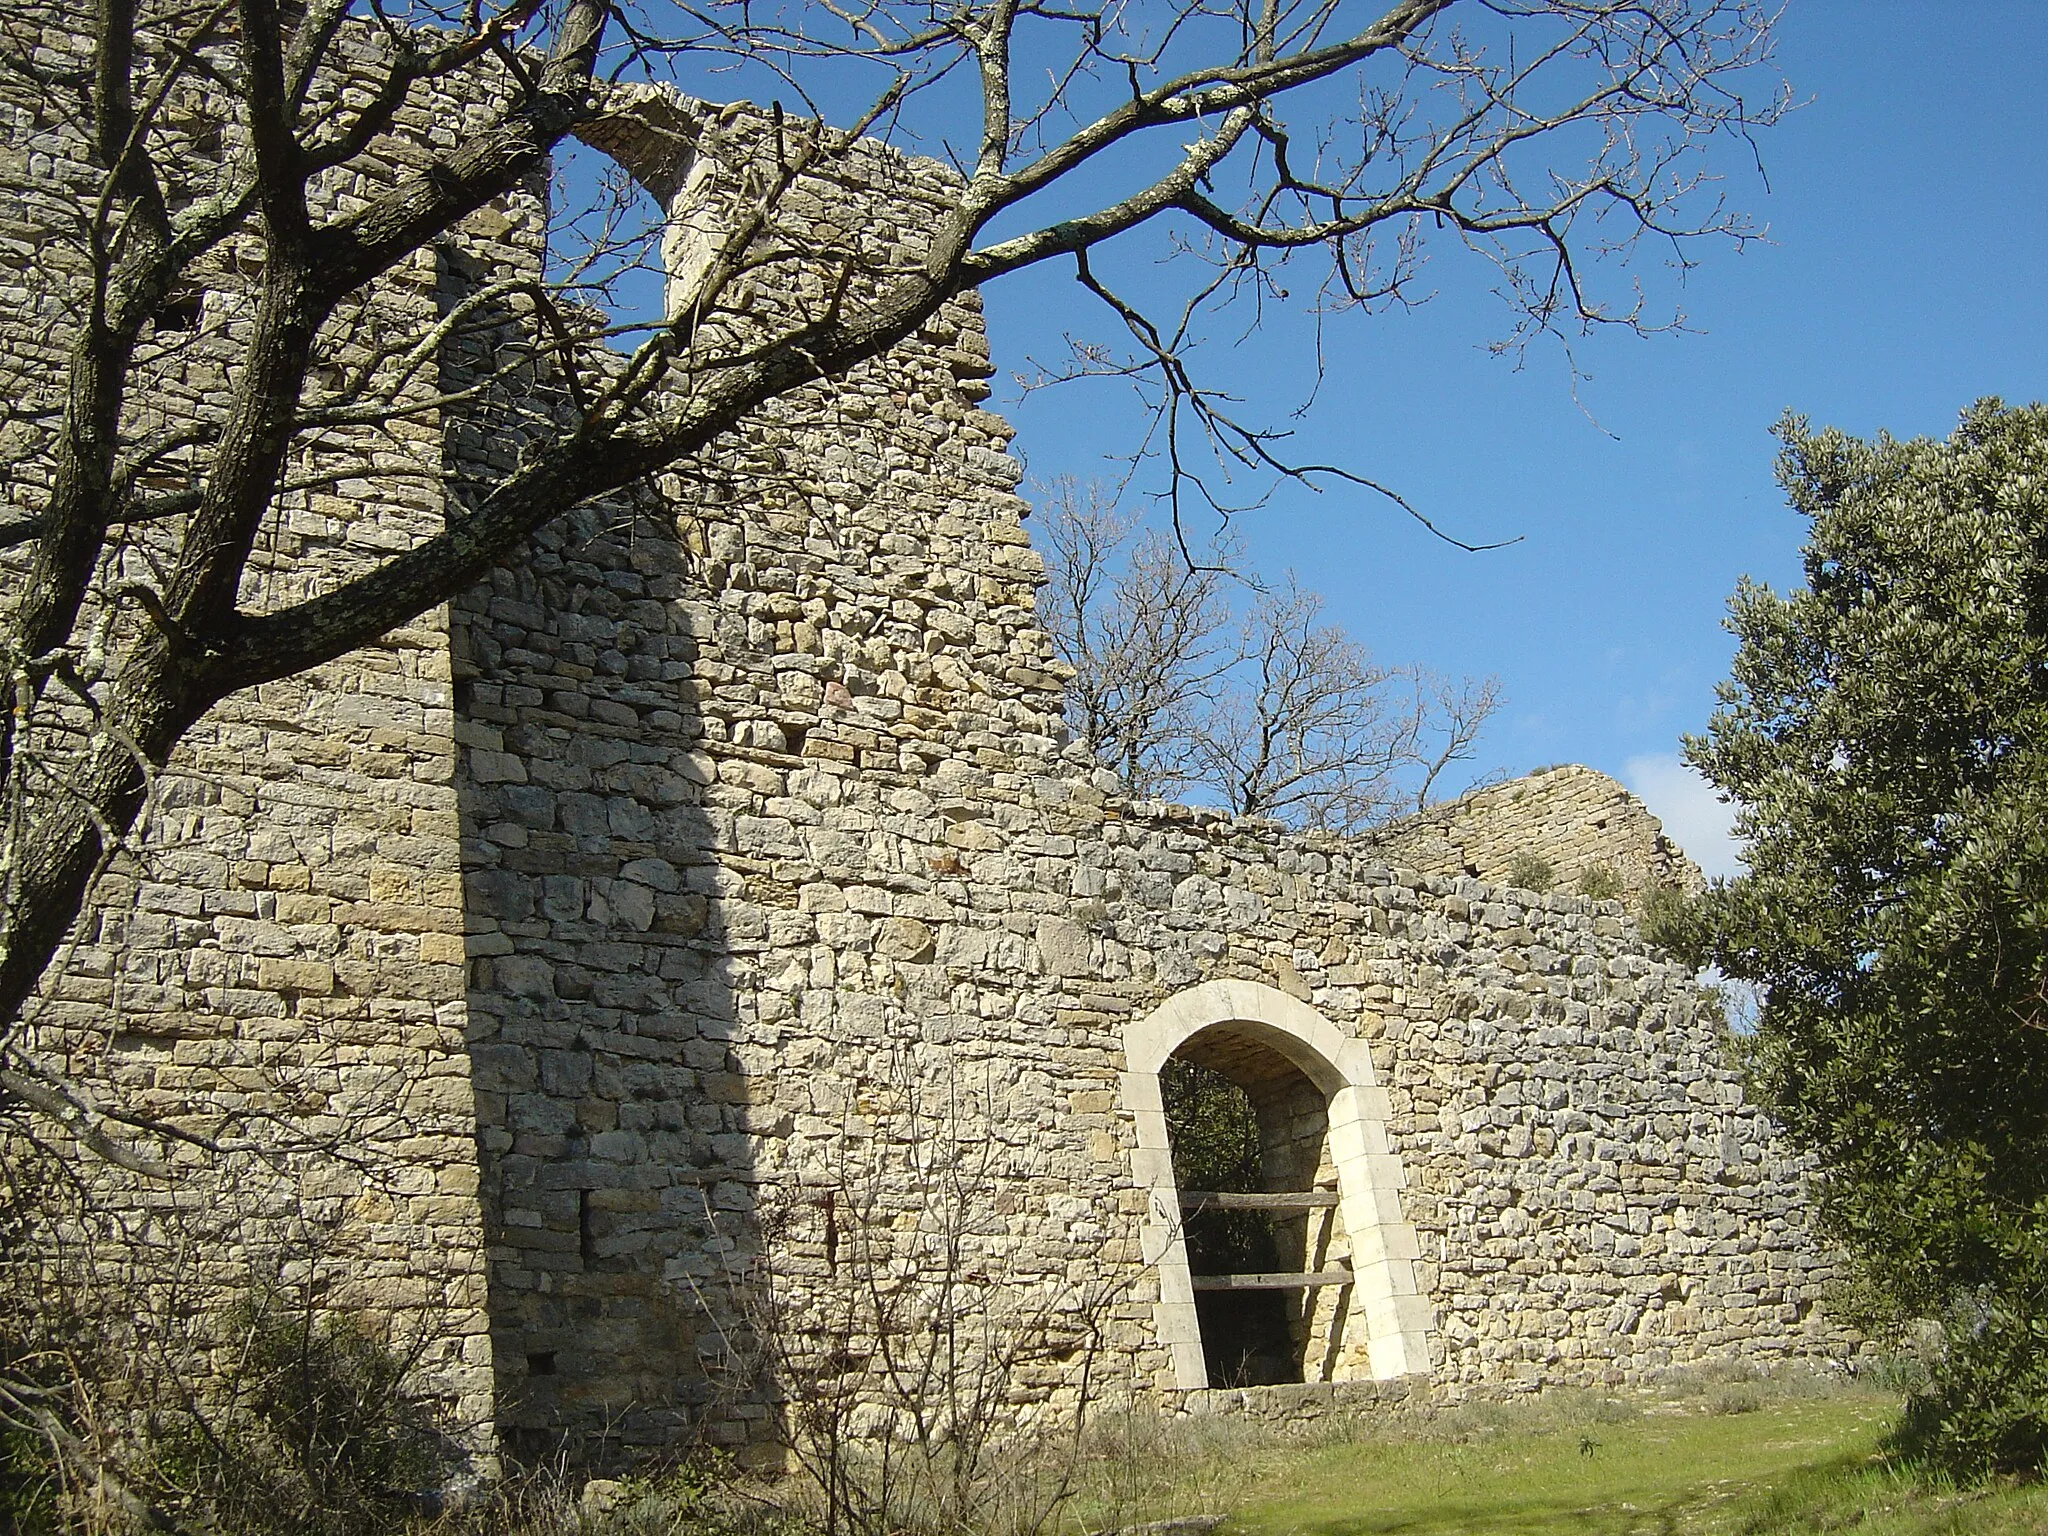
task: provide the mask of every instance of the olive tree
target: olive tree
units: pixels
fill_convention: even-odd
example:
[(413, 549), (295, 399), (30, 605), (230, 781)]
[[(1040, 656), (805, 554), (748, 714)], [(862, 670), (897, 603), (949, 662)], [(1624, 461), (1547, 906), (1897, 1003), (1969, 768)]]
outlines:
[(1939, 1324), (1941, 1344), (1907, 1422), (1909, 1442), (1963, 1468), (2038, 1467), (2048, 1452), (2048, 409), (1983, 402), (1967, 412), (1948, 441), (1863, 441), (1787, 419), (1779, 475), (1794, 510), (1809, 521), (1802, 585), (1784, 593), (1745, 583), (1730, 605), (1738, 652), (1707, 735), (1689, 740), (1688, 759), (1736, 805), (1748, 872), (1716, 886), (1678, 923), (1675, 936), (1762, 995), (1749, 1049), (1764, 1102), (1820, 1164), (1820, 1208), (1853, 1262), (1862, 1317), (1880, 1329)]

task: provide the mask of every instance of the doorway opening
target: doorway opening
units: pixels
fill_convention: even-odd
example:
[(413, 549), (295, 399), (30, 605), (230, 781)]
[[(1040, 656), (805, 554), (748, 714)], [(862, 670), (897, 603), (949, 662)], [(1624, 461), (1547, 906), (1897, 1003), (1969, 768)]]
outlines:
[(1328, 1346), (1339, 1333), (1352, 1279), (1348, 1265), (1331, 1263), (1332, 1239), (1346, 1252), (1337, 1230), (1338, 1182), (1328, 1151), (1328, 1096), (1285, 1056), (1257, 1039), (1218, 1024), (1187, 1039), (1162, 1066), (1159, 1079), (1203, 1359), (1210, 1386), (1263, 1386), (1326, 1379)]
[[(1147, 1195), (1140, 1254), (1159, 1276), (1154, 1322), (1177, 1388), (1197, 1391), (1230, 1379), (1233, 1354), (1244, 1371), (1277, 1370), (1270, 1320), (1243, 1325), (1232, 1348), (1229, 1323), (1210, 1302), (1213, 1322), (1202, 1324), (1205, 1295), (1278, 1290), (1289, 1343), (1283, 1358), (1308, 1383), (1393, 1379), (1429, 1371), (1430, 1300), (1417, 1289), (1418, 1240), (1401, 1207), (1402, 1165), (1386, 1138), (1391, 1108), (1365, 1038), (1343, 1033), (1313, 1007), (1275, 988), (1250, 980), (1218, 979), (1191, 987), (1126, 1023), (1123, 1102), (1133, 1121), (1132, 1175)], [(1192, 1162), (1194, 1122), (1181, 1107), (1178, 1133), (1169, 1125), (1164, 1082), (1176, 1059), (1215, 1074), (1243, 1095), (1259, 1140), (1256, 1178), (1241, 1160), (1233, 1189), (1204, 1189)], [(1188, 1260), (1188, 1215), (1232, 1210), (1264, 1213), (1278, 1269), (1242, 1271), (1210, 1258), (1198, 1277)], [(1241, 1102), (1236, 1110), (1241, 1135), (1248, 1139)]]

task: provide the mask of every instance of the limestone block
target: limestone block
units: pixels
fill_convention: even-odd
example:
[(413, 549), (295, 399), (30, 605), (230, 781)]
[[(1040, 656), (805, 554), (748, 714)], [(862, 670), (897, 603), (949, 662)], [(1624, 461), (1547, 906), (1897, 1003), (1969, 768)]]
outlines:
[(257, 961), (257, 985), (265, 990), (323, 996), (333, 993), (337, 981), (333, 965), (321, 961), (263, 957)]
[(1092, 974), (1092, 940), (1087, 930), (1069, 919), (1048, 916), (1037, 920), (1033, 934), (1041, 963), (1048, 974), (1057, 977), (1078, 977)]
[(891, 917), (882, 921), (875, 931), (874, 944), (876, 953), (907, 962), (923, 962), (932, 959), (936, 948), (936, 940), (931, 928), (923, 922), (910, 917)]

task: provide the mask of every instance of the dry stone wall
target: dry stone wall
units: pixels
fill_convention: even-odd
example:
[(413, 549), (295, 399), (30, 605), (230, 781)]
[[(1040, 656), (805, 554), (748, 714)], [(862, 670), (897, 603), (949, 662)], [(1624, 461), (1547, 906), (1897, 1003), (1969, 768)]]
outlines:
[[(1096, 1377), (1149, 1393), (1184, 1389), (1157, 1329), (1161, 1279), (1140, 1242), (1145, 1199), (1121, 1093), (1127, 1024), (1175, 994), (1216, 978), (1253, 978), (1304, 1001), (1371, 1049), (1388, 1093), (1385, 1141), (1406, 1168), (1435, 1380), (1468, 1388), (1626, 1380), (1715, 1354), (1824, 1353), (1843, 1344), (1812, 1312), (1820, 1281), (1792, 1166), (1719, 1058), (1715, 1017), (1679, 966), (1644, 949), (1625, 902), (1515, 895), (1470, 876), (1389, 870), (1389, 853), (1122, 799), (1113, 778), (1060, 744), (1056, 674), (1030, 606), (1037, 578), (1003, 422), (977, 408), (978, 316), (963, 302), (880, 364), (774, 412), (653, 500), (591, 511), (464, 603), (465, 852), (487, 1208), (502, 1213), (492, 1312), (509, 1421), (536, 1442), (574, 1422), (653, 1442), (708, 1414), (734, 1439), (759, 1433), (773, 1396), (738, 1389), (761, 1318), (829, 1331), (856, 1357), (876, 1346), (843, 1311), (837, 1247), (994, 1274), (1036, 1320), (1091, 1305)], [(1627, 869), (1632, 893), (1684, 866), (1643, 810), (1603, 776), (1566, 769), (1465, 803), (1427, 832), (1463, 850), (1533, 846), (1572, 870), (1597, 858)], [(1308, 1324), (1334, 1374), (1369, 1372), (1367, 1339), (1324, 1315)], [(976, 1147), (976, 1190), (922, 1156), (932, 1145)], [(1350, 1251), (1341, 1229), (1321, 1245), (1327, 1263)], [(1051, 1386), (1019, 1383), (1019, 1410)]]
[[(466, 1014), (456, 741), (447, 614), (440, 610), (327, 667), (230, 697), (193, 729), (162, 776), (139, 849), (114, 861), (27, 1026), (30, 1047), (96, 1095), (206, 1137), (224, 1150), (165, 1143), (175, 1179), (135, 1178), (87, 1158), (106, 1261), (127, 1264), (137, 1311), (188, 1319), (270, 1289), (380, 1316), (401, 1344), (425, 1338), (417, 1385), (442, 1401), (451, 1427), (480, 1448), (494, 1443), (494, 1403)], [(0, 73), (0, 376), (25, 408), (53, 403), (86, 301), (84, 248), (98, 186), (75, 111), (13, 69)], [(259, 612), (343, 579), (441, 525), (445, 419), (417, 408), (372, 432), (330, 432), (328, 464), (369, 455), (388, 473), (295, 492), (260, 534), (241, 604)], [(252, 245), (231, 240), (203, 276), (146, 330), (127, 428), (138, 434), (223, 413), (251, 325)], [(525, 187), (484, 211), (440, 253), (426, 253), (337, 320), (336, 366), (364, 366), (395, 337), (424, 335), (448, 302), (443, 259), (475, 268), (533, 263), (538, 246), (538, 189)], [(377, 151), (388, 179), (457, 144), (491, 105), (423, 88), (400, 111)], [(0, 44), (53, 80), (91, 77), (73, 13), (31, 0), (0, 20)], [(210, 91), (174, 93), (165, 109), (189, 156), (170, 170), (202, 180), (249, 152), (240, 124), (222, 121)], [(3, 430), (8, 514), (35, 514), (49, 469), (29, 433)], [(114, 582), (143, 578), (169, 545), (146, 526), (100, 570), (93, 602)], [(358, 207), (375, 183), (332, 183), (316, 193), (323, 213)], [(192, 465), (177, 454), (152, 466), (151, 485), (184, 485)], [(342, 56), (362, 65), (380, 45), (368, 31), (345, 35)], [(405, 398), (417, 406), (437, 389), (428, 369)]]
[[(1643, 810), (1600, 776), (1569, 769), (1490, 790), (1366, 844), (1130, 800), (1065, 738), (1009, 426), (982, 409), (987, 348), (974, 296), (959, 298), (888, 356), (765, 410), (698, 464), (565, 520), (442, 614), (314, 675), (229, 701), (193, 735), (144, 854), (109, 882), (35, 1022), (43, 1048), (87, 1079), (192, 1125), (260, 1125), (303, 1152), (194, 1166), (175, 1194), (225, 1264), (309, 1242), (342, 1278), (332, 1302), (434, 1318), (446, 1342), (433, 1366), (456, 1412), (538, 1455), (563, 1440), (596, 1458), (699, 1436), (761, 1446), (806, 1396), (852, 1389), (871, 1429), (890, 1408), (869, 1367), (881, 1336), (947, 1314), (1045, 1347), (978, 1369), (1017, 1423), (1072, 1402), (1082, 1378), (1167, 1405), (1217, 1406), (1161, 1332), (1184, 1281), (1147, 1246), (1156, 1181), (1143, 1178), (1127, 1041), (1138, 1020), (1207, 982), (1251, 982), (1310, 1010), (1368, 1060), (1380, 1230), (1318, 1216), (1317, 1263), (1365, 1262), (1398, 1226), (1420, 1365), (1446, 1391), (1634, 1381), (1697, 1359), (1838, 1355), (1850, 1342), (1813, 1309), (1829, 1270), (1808, 1232), (1798, 1169), (1720, 1060), (1716, 1018), (1681, 967), (1643, 944), (1624, 901), (1506, 890), (1497, 878), (1512, 850), (1616, 865), (1633, 893), (1684, 868)], [(824, 207), (886, 267), (946, 193), (944, 169), (866, 149)], [(277, 571), (314, 542), (382, 549), (434, 523), (439, 505), (373, 497), (307, 503), (278, 529)], [(532, 262), (536, 202), (520, 193), (390, 302), (446, 309), (478, 273)], [(1328, 1293), (1303, 1325), (1331, 1390), (1386, 1391), (1373, 1309)], [(47, 376), (38, 338), (64, 323), (18, 287), (4, 291), (9, 370)], [(6, 171), (15, 183), (78, 151), (17, 103)], [(451, 468), (482, 477), (505, 447), (458, 419), (434, 425)], [(426, 103), (399, 121), (418, 149), (445, 142), (476, 104)], [(697, 155), (687, 102), (641, 114)], [(1312, 1383), (1254, 1399), (1262, 1413), (1327, 1402)], [(652, 188), (663, 178), (641, 141), (618, 152)]]
[(1702, 878), (1696, 866), (1665, 835), (1659, 821), (1618, 783), (1591, 768), (1565, 763), (1508, 782), (1486, 786), (1372, 833), (1369, 840), (1387, 862), (1438, 877), (1470, 876), (1495, 884), (1507, 884), (1519, 855), (1549, 869), (1552, 890), (1576, 891), (1592, 877), (1611, 876), (1615, 891), (1634, 904), (1655, 887), (1696, 890)]
[[(1824, 1353), (1842, 1342), (1812, 1311), (1821, 1280), (1791, 1163), (1718, 1056), (1716, 1016), (1679, 965), (1644, 948), (1625, 905), (1391, 872), (1368, 850), (1183, 810), (1133, 807), (1067, 756), (991, 745), (906, 771), (902, 747), (867, 716), (800, 687), (775, 726), (802, 751), (741, 746), (690, 730), (669, 695), (583, 677), (554, 688), (537, 660), (565, 649), (551, 610), (502, 606), (469, 619), (524, 662), (501, 697), (471, 685), (479, 723), (514, 689), (590, 711), (513, 727), (524, 784), (464, 783), (473, 847), (471, 922), (506, 952), (471, 993), (472, 1018), (499, 1020), (480, 1103), (507, 1116), (494, 1173), (524, 1257), (496, 1272), (522, 1299), (495, 1307), (501, 1372), (541, 1362), (521, 1396), (542, 1424), (569, 1410), (630, 1426), (663, 1382), (687, 1385), (694, 1338), (679, 1317), (734, 1276), (710, 1232), (728, 1212), (737, 1241), (772, 1207), (781, 1233), (812, 1229), (779, 1259), (785, 1284), (831, 1285), (818, 1211), (853, 1182), (896, 1223), (915, 1230), (932, 1196), (912, 1164), (929, 1126), (901, 1106), (908, 1089), (955, 1096), (967, 1141), (992, 1143), (984, 1265), (1047, 1293), (1110, 1281), (1105, 1340), (1128, 1382), (1171, 1386), (1151, 1322), (1158, 1281), (1137, 1253), (1130, 1125), (1117, 1111), (1124, 1025), (1176, 993), (1213, 978), (1253, 978), (1303, 1001), (1374, 1052), (1432, 1311), (1431, 1375), (1467, 1387), (1632, 1380), (1699, 1358)], [(763, 683), (786, 657), (724, 649), (728, 672), (699, 698), (704, 717), (761, 711)], [(668, 611), (671, 636), (708, 626), (755, 594), (715, 576)], [(800, 596), (873, 579), (782, 545)], [(778, 524), (748, 516), (748, 550), (762, 559)], [(615, 1319), (611, 1348), (581, 1320)]]

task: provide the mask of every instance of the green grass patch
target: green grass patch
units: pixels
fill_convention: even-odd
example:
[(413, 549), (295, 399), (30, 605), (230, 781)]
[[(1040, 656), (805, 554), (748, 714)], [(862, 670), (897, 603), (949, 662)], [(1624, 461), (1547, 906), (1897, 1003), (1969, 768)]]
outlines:
[(1233, 1527), (1251, 1536), (1433, 1536), (1437, 1533), (1599, 1533), (1603, 1536), (1713, 1528), (1711, 1517), (1770, 1481), (1846, 1454), (1868, 1454), (1895, 1406), (1890, 1398), (1796, 1398), (1715, 1414), (1700, 1406), (1594, 1417), (1560, 1414), (1523, 1424), (1511, 1410), (1447, 1415), (1439, 1426), (1392, 1426), (1386, 1439), (1327, 1446), (1305, 1454), (1274, 1483), (1233, 1511)]
[[(1800, 1377), (1767, 1380), (1752, 1376), (1675, 1376), (1658, 1396), (1557, 1392), (1511, 1403), (1384, 1409), (1286, 1430), (1233, 1418), (1165, 1420), (1141, 1411), (1099, 1418), (1075, 1459), (1071, 1447), (992, 1463), (996, 1481), (970, 1521), (954, 1521), (912, 1499), (893, 1515), (859, 1509), (839, 1529), (871, 1536), (1205, 1536), (1218, 1518), (1217, 1536), (1958, 1536), (2048, 1532), (2048, 1485), (1999, 1482), (1968, 1488), (1888, 1464), (1880, 1448), (1900, 1409), (1897, 1394)], [(416, 1536), (816, 1536), (826, 1528), (801, 1483), (756, 1481), (703, 1467), (584, 1488), (571, 1479), (506, 1489), (483, 1506), (406, 1530)]]
[(1343, 1438), (1311, 1446), (1276, 1446), (1233, 1457), (1235, 1489), (1214, 1512), (1226, 1514), (1225, 1536), (1620, 1536), (1772, 1536), (1776, 1533), (1856, 1532), (1856, 1536), (1931, 1536), (1935, 1533), (2048, 1532), (2048, 1488), (2003, 1483), (1970, 1490), (1914, 1478), (1885, 1466), (1876, 1452), (1899, 1407), (1893, 1395), (1844, 1390), (1799, 1393), (1731, 1383), (1679, 1403), (1579, 1398), (1520, 1406), (1475, 1406), (1446, 1413), (1396, 1415), (1350, 1423)]
[(1852, 1532), (1864, 1536), (1987, 1536), (1993, 1533), (2048, 1533), (2048, 1488), (1999, 1480), (1974, 1488), (1957, 1488), (1938, 1477), (1926, 1478), (1869, 1464), (1868, 1460), (1846, 1458), (1836, 1463), (1802, 1469), (1746, 1500), (1732, 1512), (1732, 1522), (1702, 1529), (1728, 1532), (1730, 1536), (1801, 1536)]

